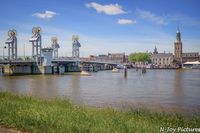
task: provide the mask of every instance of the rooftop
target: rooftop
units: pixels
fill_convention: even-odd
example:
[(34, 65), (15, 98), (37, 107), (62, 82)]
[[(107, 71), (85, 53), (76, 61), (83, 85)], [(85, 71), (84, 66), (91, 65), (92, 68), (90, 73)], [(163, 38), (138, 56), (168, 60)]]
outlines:
[(155, 58), (156, 57), (160, 58), (165, 57), (173, 57), (173, 54), (171, 53), (160, 53), (156, 54), (153, 54), (150, 56)]
[(199, 55), (199, 53), (197, 52), (189, 52), (187, 53), (182, 53), (182, 57), (198, 57)]

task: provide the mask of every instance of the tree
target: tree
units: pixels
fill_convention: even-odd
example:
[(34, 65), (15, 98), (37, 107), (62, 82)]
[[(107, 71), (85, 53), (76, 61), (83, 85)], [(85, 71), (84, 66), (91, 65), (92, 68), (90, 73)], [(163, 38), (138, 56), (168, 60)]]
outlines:
[[(150, 60), (149, 54), (147, 53), (143, 53), (139, 52), (141, 53), (133, 53), (128, 56), (128, 60), (131, 62), (136, 62), (144, 64), (146, 62)], [(142, 73), (146, 73), (146, 70), (144, 66), (138, 68), (143, 68), (141, 69), (142, 71)], [(137, 64), (136, 67), (136, 71), (138, 71), (138, 69)]]
[(150, 60), (149, 54), (148, 53), (144, 53), (140, 52), (138, 53), (133, 53), (128, 56), (128, 60), (131, 62), (142, 62), (143, 63)]

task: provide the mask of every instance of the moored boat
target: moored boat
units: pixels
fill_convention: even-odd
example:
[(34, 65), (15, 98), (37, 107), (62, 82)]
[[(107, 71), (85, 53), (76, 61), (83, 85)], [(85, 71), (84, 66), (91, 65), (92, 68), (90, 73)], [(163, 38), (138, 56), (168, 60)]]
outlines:
[(114, 73), (119, 73), (121, 71), (119, 69), (115, 68), (111, 71)]
[(91, 76), (91, 74), (89, 72), (83, 71), (80, 73), (80, 75), (85, 76)]
[(200, 62), (199, 61), (196, 61), (192, 62), (187, 62), (183, 63), (182, 68), (185, 69), (200, 69)]

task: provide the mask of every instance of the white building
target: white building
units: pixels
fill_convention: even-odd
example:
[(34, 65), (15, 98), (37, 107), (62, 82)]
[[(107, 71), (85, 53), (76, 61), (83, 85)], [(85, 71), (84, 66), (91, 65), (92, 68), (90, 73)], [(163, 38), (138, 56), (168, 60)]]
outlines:
[(171, 67), (173, 66), (173, 63), (174, 57), (172, 53), (158, 53), (156, 54), (152, 54), (151, 57), (152, 64), (154, 65), (162, 68)]

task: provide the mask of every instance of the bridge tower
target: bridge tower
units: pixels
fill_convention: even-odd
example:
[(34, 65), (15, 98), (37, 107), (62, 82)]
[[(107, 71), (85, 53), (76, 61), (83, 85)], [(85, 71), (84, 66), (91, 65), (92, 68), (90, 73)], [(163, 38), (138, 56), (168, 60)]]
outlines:
[(32, 57), (37, 63), (40, 62), (41, 64), (41, 53), (42, 41), (41, 37), (42, 39), (41, 32), (41, 28), (39, 27), (33, 27), (32, 30), (32, 36), (29, 40), (30, 43), (31, 41), (32, 45)]
[(8, 59), (11, 60), (9, 59), (16, 60), (17, 58), (17, 36), (16, 38), (17, 34), (17, 33), (15, 29), (10, 30), (8, 31), (8, 35), (9, 37), (5, 43), (6, 44), (8, 45)]
[(57, 40), (57, 37), (53, 37), (51, 38), (52, 44), (53, 53), (53, 57), (54, 59), (58, 58), (58, 48), (60, 48), (59, 44), (57, 42), (58, 38)]
[(79, 39), (78, 35), (73, 35), (72, 38), (72, 56), (78, 63), (79, 57), (79, 47), (81, 47), (81, 44), (79, 43)]

